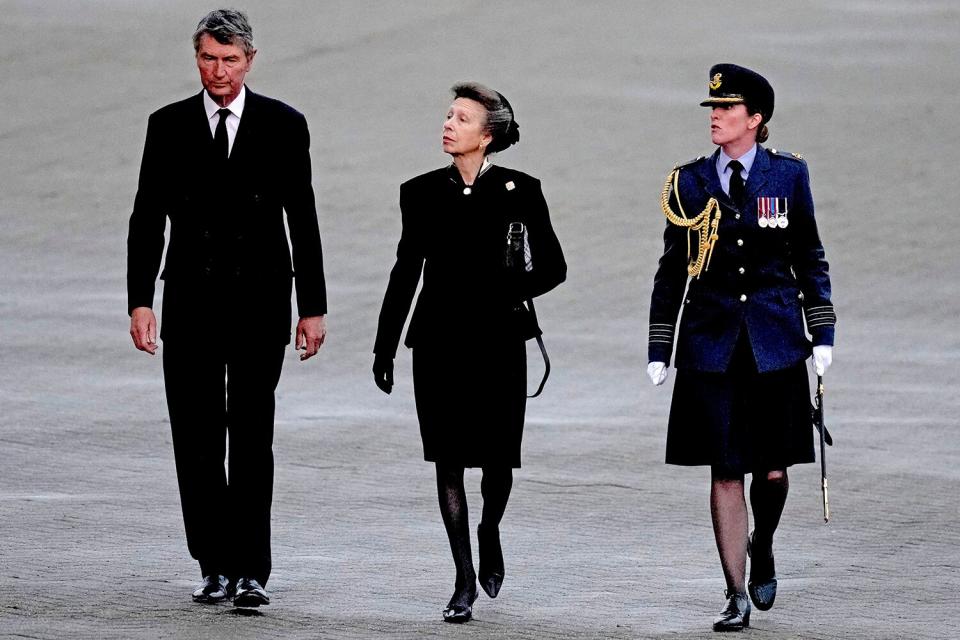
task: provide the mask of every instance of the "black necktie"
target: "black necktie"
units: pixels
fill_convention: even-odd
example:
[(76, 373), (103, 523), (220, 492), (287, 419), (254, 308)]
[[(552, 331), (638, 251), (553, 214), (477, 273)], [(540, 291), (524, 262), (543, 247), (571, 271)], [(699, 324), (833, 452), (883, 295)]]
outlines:
[(732, 171), (729, 184), (729, 194), (732, 200), (737, 207), (741, 207), (743, 203), (745, 195), (745, 185), (741, 173), (743, 166), (738, 160), (732, 160), (727, 165)]
[(217, 110), (217, 113), (220, 117), (215, 131), (214, 140), (214, 147), (219, 158), (226, 160), (229, 155), (228, 137), (227, 133), (226, 124), (227, 116), (231, 113), (229, 109), (224, 109)]

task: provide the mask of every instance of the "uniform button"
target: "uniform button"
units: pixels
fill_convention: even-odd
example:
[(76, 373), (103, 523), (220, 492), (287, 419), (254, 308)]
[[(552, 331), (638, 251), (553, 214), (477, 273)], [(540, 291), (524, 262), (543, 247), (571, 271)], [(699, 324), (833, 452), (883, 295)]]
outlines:
[(742, 239), (737, 239), (737, 245), (739, 246), (743, 246), (744, 243)]
[(211, 267), (208, 266), (204, 268), (204, 272), (206, 275), (210, 275), (212, 271)]
[(802, 292), (801, 291), (798, 295), (798, 299), (801, 301), (803, 301), (804, 300), (804, 296)]
[(745, 273), (745, 268), (741, 267), (738, 270), (738, 271), (741, 275)]
[(740, 298), (738, 299), (742, 302), (746, 302), (747, 298), (746, 294), (741, 294)]
[(741, 214), (737, 213), (736, 215), (735, 213), (735, 219), (739, 220), (741, 218)]

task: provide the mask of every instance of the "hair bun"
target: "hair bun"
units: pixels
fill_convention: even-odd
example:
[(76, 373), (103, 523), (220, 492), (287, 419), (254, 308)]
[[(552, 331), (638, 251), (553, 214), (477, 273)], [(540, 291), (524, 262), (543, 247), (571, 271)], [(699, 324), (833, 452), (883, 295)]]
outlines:
[(508, 144), (508, 146), (515, 144), (519, 141), (519, 126), (516, 120), (514, 118), (509, 124), (506, 131), (505, 136), (506, 141)]

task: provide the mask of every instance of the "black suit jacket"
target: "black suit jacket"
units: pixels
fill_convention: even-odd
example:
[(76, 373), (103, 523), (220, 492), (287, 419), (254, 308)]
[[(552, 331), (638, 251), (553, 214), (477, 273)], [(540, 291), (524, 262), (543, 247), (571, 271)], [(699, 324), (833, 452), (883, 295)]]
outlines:
[[(308, 129), (304, 116), (282, 102), (247, 91), (244, 110), (228, 162), (217, 160), (201, 93), (159, 109), (150, 116), (134, 208), (130, 219), (128, 241), (128, 312), (139, 306), (152, 307), (156, 280), (163, 250), (166, 219), (170, 221), (170, 235), (163, 274), (165, 289), (161, 336), (165, 338), (214, 338), (208, 331), (234, 330), (246, 340), (290, 341), (292, 280), (295, 273), (298, 309), (300, 317), (322, 315), (327, 311), (320, 236), (312, 187)], [(283, 215), (285, 210), (292, 250), (292, 264)]]
[[(404, 344), (409, 347), (432, 345), (454, 348), (457, 341), (468, 341), (474, 346), (506, 339), (530, 339), (538, 329), (520, 305), (522, 300), (547, 292), (565, 280), (567, 268), (559, 242), (553, 230), (539, 180), (515, 170), (493, 165), (478, 178), (467, 194), (458, 171), (452, 166), (415, 177), (400, 187), (402, 231), (379, 319), (375, 353), (393, 357), (422, 272), (423, 283)], [(505, 267), (506, 233), (511, 222), (522, 222), (526, 226), (533, 267), (531, 271), (511, 272)]]

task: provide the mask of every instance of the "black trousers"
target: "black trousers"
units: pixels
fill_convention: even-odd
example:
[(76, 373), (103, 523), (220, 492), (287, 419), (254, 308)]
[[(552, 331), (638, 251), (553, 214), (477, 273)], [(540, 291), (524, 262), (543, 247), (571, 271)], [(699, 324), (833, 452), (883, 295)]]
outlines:
[(165, 340), (163, 344), (163, 367), (180, 495), (189, 553), (199, 562), (202, 576), (223, 574), (229, 578), (252, 577), (265, 586), (271, 570), (270, 523), (274, 465), (272, 449), (275, 401), (274, 393), (279, 380), (286, 344), (232, 346), (237, 343), (200, 344), (195, 341)]

